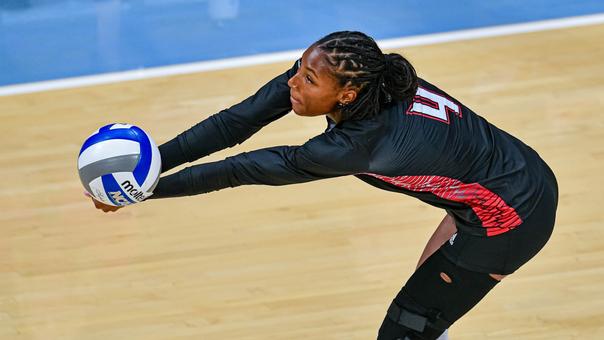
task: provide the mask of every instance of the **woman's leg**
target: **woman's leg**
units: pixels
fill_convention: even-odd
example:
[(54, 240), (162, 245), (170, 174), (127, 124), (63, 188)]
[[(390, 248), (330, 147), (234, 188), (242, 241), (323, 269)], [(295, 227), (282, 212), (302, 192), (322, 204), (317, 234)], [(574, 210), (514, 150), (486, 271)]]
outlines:
[[(515, 229), (494, 237), (477, 237), (464, 233), (457, 233), (456, 237), (447, 243), (446, 238), (452, 229), (452, 219), (445, 217), (428, 243), (420, 260), (420, 265), (398, 294), (391, 305), (379, 331), (378, 340), (436, 339), (452, 324), (477, 304), (505, 275), (512, 273), (538, 253), (548, 240), (553, 230), (558, 199), (557, 185), (553, 175), (550, 171), (546, 173), (547, 180), (539, 203), (523, 223)], [(439, 243), (443, 245), (437, 251), (433, 251)]]
[(391, 305), (379, 331), (378, 340), (436, 339), (452, 324), (478, 303), (498, 282), (488, 274), (471, 271), (455, 265), (442, 254), (440, 250), (433, 254), (417, 269), (398, 294)]
[[(446, 214), (442, 221), (440, 223), (435, 231), (428, 241), (421, 255), (417, 265), (416, 269), (420, 267), (425, 261), (429, 257), (454, 235), (457, 231), (454, 220), (450, 215)], [(446, 329), (438, 338), (437, 340), (448, 340), (448, 330)]]
[(440, 223), (435, 231), (428, 241), (421, 255), (416, 268), (417, 268), (430, 256), (437, 250), (457, 232), (457, 228), (453, 217), (447, 214)]
[[(431, 237), (428, 241), (421, 255), (417, 265), (416, 269), (430, 256), (437, 250), (446, 242), (450, 240), (457, 232), (457, 228), (455, 224), (454, 218), (447, 214), (443, 219)], [(507, 276), (495, 273), (491, 273), (490, 276), (499, 281), (500, 281)]]

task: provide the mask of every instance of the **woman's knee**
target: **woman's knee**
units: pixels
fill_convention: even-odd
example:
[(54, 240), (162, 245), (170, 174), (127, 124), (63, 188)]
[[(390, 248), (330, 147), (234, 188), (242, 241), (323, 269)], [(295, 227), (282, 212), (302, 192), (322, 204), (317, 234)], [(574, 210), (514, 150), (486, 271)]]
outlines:
[(472, 308), (502, 279), (504, 275), (483, 273), (472, 271), (459, 267), (444, 256), (440, 251), (436, 251), (423, 265), (418, 268), (407, 282), (399, 294), (404, 294), (417, 303), (428, 309), (434, 309), (442, 312), (444, 318), (452, 323)]

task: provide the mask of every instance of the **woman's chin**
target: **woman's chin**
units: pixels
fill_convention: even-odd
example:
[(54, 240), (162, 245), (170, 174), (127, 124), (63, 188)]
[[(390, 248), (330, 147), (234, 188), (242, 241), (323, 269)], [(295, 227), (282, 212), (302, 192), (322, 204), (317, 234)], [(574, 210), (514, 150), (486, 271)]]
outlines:
[(325, 115), (325, 113), (315, 113), (309, 112), (300, 107), (296, 107), (295, 104), (292, 108), (292, 110), (296, 115), (306, 117), (313, 117), (318, 116)]
[(296, 108), (295, 106), (291, 108), (293, 109), (292, 110), (296, 115), (301, 116), (307, 116), (309, 115), (305, 114), (305, 111), (300, 108)]

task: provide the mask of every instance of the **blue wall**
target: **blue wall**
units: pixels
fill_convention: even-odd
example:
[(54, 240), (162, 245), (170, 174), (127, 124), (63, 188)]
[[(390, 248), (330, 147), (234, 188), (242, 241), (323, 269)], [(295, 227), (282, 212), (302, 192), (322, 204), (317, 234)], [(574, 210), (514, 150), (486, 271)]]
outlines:
[(482, 0), (453, 1), (441, 0), (346, 0), (302, 0), (298, 1), (258, 0), (0, 0), (0, 86), (6, 85), (208, 60), (303, 48), (327, 33), (336, 30), (361, 30), (379, 39), (390, 38), (589, 14), (604, 12), (604, 1), (538, 0), (515, 1), (509, 0), (488, 1)]

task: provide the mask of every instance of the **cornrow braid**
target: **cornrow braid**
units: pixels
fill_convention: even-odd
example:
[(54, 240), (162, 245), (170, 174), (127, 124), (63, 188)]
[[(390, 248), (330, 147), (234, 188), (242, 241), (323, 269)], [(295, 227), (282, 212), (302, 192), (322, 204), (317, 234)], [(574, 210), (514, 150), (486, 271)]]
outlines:
[(413, 66), (401, 55), (392, 53), (384, 55), (374, 40), (363, 33), (354, 31), (341, 31), (332, 33), (315, 42), (314, 46), (325, 52), (327, 61), (332, 67), (333, 74), (342, 87), (349, 86), (358, 89), (357, 98), (351, 103), (339, 107), (342, 114), (342, 119), (357, 120), (376, 116), (384, 106), (388, 105), (395, 101), (402, 101), (414, 96), (417, 89), (417, 77)]

